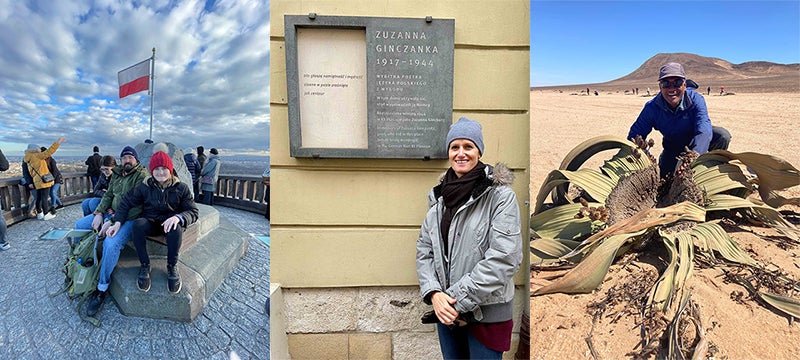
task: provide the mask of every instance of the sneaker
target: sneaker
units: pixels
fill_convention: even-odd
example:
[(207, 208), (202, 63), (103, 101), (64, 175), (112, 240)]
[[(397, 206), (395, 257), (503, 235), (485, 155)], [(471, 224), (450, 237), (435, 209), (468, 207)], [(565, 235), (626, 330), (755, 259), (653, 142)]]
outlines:
[(47, 213), (46, 215), (45, 213), (42, 219), (46, 221), (46, 220), (50, 220), (56, 217), (57, 216), (51, 213)]
[(106, 295), (106, 291), (96, 291), (89, 297), (86, 311), (88, 316), (92, 317), (96, 315), (104, 301)]
[(5, 243), (0, 244), (0, 251), (4, 251), (10, 249), (10, 244), (7, 242), (3, 242)]
[(145, 292), (149, 291), (151, 286), (150, 273), (150, 266), (141, 265), (140, 268), (137, 281), (138, 289), (141, 291)]
[(50, 214), (55, 215), (56, 215), (56, 209), (55, 207), (51, 207), (50, 210)]
[(169, 292), (176, 293), (180, 292), (182, 283), (179, 275), (177, 269), (177, 265), (167, 265), (168, 275), (168, 284)]
[(39, 213), (37, 214), (36, 215), (37, 219), (42, 220), (44, 219), (44, 214), (40, 213)]

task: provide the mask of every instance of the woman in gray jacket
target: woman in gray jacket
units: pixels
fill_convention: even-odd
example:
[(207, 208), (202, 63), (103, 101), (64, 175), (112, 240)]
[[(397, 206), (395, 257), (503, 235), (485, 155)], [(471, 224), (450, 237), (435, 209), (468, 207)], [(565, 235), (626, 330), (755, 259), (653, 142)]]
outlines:
[(440, 183), (429, 192), (429, 208), (417, 242), (416, 265), (423, 301), (432, 305), (436, 316), (440, 346), (445, 359), (490, 358), (501, 359), (503, 351), (510, 351), (514, 289), (513, 276), (519, 269), (522, 259), (522, 248), (520, 212), (515, 194), (509, 186), (513, 181), (513, 173), (502, 164), (492, 167), (479, 161), (484, 149), (481, 125), (476, 121), (461, 117), (449, 130), (447, 140), (450, 166)]

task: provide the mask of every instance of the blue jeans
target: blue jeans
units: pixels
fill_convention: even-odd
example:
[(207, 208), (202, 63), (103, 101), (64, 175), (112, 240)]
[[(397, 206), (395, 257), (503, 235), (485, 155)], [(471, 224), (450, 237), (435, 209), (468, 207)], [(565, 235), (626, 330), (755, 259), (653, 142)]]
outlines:
[(0, 209), (0, 244), (5, 244), (7, 241), (7, 225), (5, 220), (2, 214), (3, 211)]
[(725, 128), (716, 126), (712, 126), (712, 139), (709, 145), (709, 151), (716, 150), (727, 150), (729, 146), (731, 139), (731, 135), (729, 131)]
[(438, 335), (443, 357), (445, 360), (454, 359), (502, 359), (502, 352), (493, 350), (488, 348), (479, 342), (469, 331), (466, 327), (459, 327), (452, 330), (445, 325), (441, 324), (437, 324)]
[(82, 205), (83, 215), (86, 216), (92, 214), (96, 209), (100, 202), (101, 202), (102, 198), (96, 197), (97, 198), (92, 198), (84, 199), (82, 202), (81, 207)]
[(92, 175), (93, 176), (90, 176), (92, 187), (93, 190), (99, 180), (99, 175), (96, 176)]
[[(100, 291), (105, 291), (108, 289), (112, 273), (119, 260), (121, 250), (131, 238), (132, 227), (133, 221), (126, 221), (121, 227), (114, 237), (106, 237), (103, 243), (103, 248), (100, 271), (99, 278), (99, 282), (97, 288)], [(91, 229), (91, 225), (94, 215), (88, 215), (78, 220), (75, 225), (75, 229)]]
[(202, 196), (202, 203), (208, 205), (213, 206), (213, 197), (214, 195), (212, 191), (203, 191)]
[(51, 208), (56, 208), (57, 206), (64, 205), (58, 196), (58, 191), (61, 186), (61, 184), (59, 183), (55, 183), (50, 189), (50, 202)]

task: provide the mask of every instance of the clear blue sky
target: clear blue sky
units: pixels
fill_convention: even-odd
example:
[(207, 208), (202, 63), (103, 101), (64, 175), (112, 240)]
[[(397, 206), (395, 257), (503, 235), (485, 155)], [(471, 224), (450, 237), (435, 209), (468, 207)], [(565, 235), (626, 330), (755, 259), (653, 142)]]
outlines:
[(117, 72), (151, 56), (151, 48), (156, 47), (153, 140), (171, 142), (181, 148), (202, 146), (219, 148), (221, 155), (242, 154), (266, 154), (269, 146), (269, 3), (263, 0), (218, 1), (214, 0), (68, 1), (48, 1), (42, 0), (0, 1), (0, 92), (0, 148), (9, 156), (21, 156), (28, 143), (48, 146), (61, 135), (68, 139), (58, 152), (62, 155), (89, 155), (93, 145), (99, 145), (103, 154), (118, 154), (122, 147), (142, 142), (149, 134), (150, 97), (144, 91), (119, 100)]
[(606, 82), (627, 75), (657, 53), (684, 52), (719, 58), (736, 64), (749, 61), (767, 61), (786, 64), (800, 62), (800, 0), (778, 1), (547, 1), (533, 0), (530, 7), (531, 35), (531, 86), (540, 86)]

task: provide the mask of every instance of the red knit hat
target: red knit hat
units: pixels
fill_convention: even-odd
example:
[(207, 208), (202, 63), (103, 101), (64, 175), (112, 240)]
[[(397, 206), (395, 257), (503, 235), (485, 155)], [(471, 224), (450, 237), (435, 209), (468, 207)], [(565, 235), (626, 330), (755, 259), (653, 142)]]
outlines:
[(162, 151), (158, 151), (153, 154), (150, 160), (149, 165), (149, 169), (152, 175), (153, 170), (158, 167), (165, 167), (169, 169), (170, 173), (173, 173), (173, 166), (171, 158), (166, 153)]

